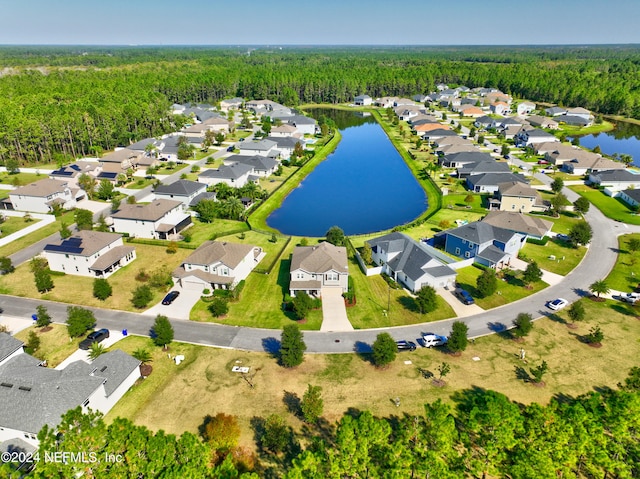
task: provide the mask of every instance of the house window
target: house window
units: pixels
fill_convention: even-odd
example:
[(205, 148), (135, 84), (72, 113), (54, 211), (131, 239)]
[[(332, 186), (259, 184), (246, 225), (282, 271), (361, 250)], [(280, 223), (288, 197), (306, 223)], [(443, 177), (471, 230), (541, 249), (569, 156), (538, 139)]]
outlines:
[(466, 244), (466, 240), (464, 238), (462, 241), (463, 246), (464, 245)]
[(455, 253), (458, 257), (460, 254), (460, 248), (456, 247), (455, 249)]
[(468, 251), (466, 252), (465, 253), (465, 258), (470, 258), (470, 252)]
[(304, 278), (304, 274), (302, 273), (297, 273), (296, 278), (297, 279), (302, 279)]
[(474, 245), (472, 244), (474, 243), (469, 242), (468, 246), (470, 250), (471, 249), (472, 249)]
[(75, 268), (77, 273), (79, 270), (77, 266)]
[(512, 210), (515, 210), (516, 206), (515, 204), (512, 204)]

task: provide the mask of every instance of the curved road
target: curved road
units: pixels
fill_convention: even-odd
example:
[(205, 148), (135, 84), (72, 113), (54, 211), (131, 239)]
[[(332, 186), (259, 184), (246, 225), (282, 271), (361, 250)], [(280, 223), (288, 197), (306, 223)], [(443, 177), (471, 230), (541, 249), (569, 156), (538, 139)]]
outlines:
[[(546, 302), (561, 296), (572, 302), (588, 293), (588, 286), (594, 281), (605, 278), (614, 266), (617, 258), (617, 236), (628, 233), (640, 233), (640, 227), (616, 222), (607, 218), (593, 206), (585, 216), (593, 228), (593, 239), (583, 261), (560, 283), (516, 302), (472, 316), (407, 326), (336, 333), (315, 331), (303, 332), (309, 353), (343, 353), (369, 350), (379, 331), (387, 331), (397, 339), (409, 339), (420, 338), (423, 332), (430, 331), (445, 335), (449, 334), (453, 321), (462, 320), (468, 325), (470, 338), (487, 335), (510, 327), (513, 319), (521, 312), (530, 313), (535, 319), (552, 313), (545, 306)], [(278, 350), (280, 330), (237, 327), (218, 324), (193, 322), (170, 317), (175, 331), (175, 340), (179, 341), (225, 348), (272, 352)], [(94, 311), (99, 326), (115, 330), (127, 329), (131, 334), (149, 335), (155, 316), (95, 308), (87, 308)], [(34, 312), (38, 304), (45, 304), (54, 321), (65, 322), (67, 304), (4, 295), (0, 295), (0, 306), (7, 315), (29, 318)], [(571, 202), (579, 197), (576, 193), (565, 188), (564, 192)], [(545, 175), (537, 174), (537, 178), (548, 184), (552, 181)], [(30, 248), (32, 257), (36, 253)]]

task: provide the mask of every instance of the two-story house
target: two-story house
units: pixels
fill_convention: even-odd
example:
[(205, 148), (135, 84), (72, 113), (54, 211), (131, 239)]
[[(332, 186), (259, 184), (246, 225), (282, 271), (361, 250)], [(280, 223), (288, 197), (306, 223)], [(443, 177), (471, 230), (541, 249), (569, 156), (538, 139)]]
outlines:
[(51, 244), (47, 244), (44, 248), (43, 253), (48, 262), (50, 270), (74, 275), (98, 278), (106, 278), (122, 267), (133, 261), (136, 257), (134, 246), (125, 246), (120, 234), (87, 230), (81, 230), (70, 237)]
[(499, 182), (496, 196), (500, 201), (499, 211), (512, 211), (525, 213), (536, 212), (542, 212), (548, 210), (550, 206), (549, 202), (543, 201), (538, 191), (522, 181), (516, 181)]
[(154, 188), (155, 199), (173, 200), (182, 202), (187, 208), (199, 194), (206, 192), (207, 187), (205, 184), (198, 182), (186, 180), (178, 180), (169, 184), (161, 184)]
[(181, 201), (157, 199), (148, 204), (122, 204), (119, 209), (110, 216), (113, 220), (112, 231), (125, 233), (132, 237), (156, 239), (169, 239), (192, 224), (191, 216), (184, 212), (184, 206)]
[(9, 198), (14, 210), (41, 213), (48, 213), (52, 211), (55, 205), (59, 205), (64, 209), (71, 209), (75, 207), (77, 199), (84, 197), (84, 191), (71, 188), (67, 181), (63, 181), (47, 178), (35, 182), (28, 185), (16, 188), (9, 193)]
[(254, 180), (252, 172), (255, 166), (235, 161), (235, 162), (227, 165), (223, 164), (219, 168), (203, 170), (197, 177), (198, 182), (203, 183), (209, 186), (215, 185), (220, 183), (224, 183), (232, 187), (240, 188), (249, 182)]
[(341, 288), (343, 293), (348, 291), (348, 261), (345, 247), (337, 246), (327, 242), (312, 246), (299, 246), (295, 248), (291, 258), (290, 275), (290, 296), (295, 296), (297, 291), (303, 291), (310, 295), (321, 297), (323, 288)]
[(425, 284), (434, 288), (455, 287), (457, 272), (440, 259), (430, 246), (418, 242), (403, 233), (394, 232), (389, 234), (367, 241), (372, 251), (372, 261), (382, 267), (382, 271), (396, 281), (403, 284), (414, 293), (420, 290)]
[(259, 247), (251, 245), (227, 242), (206, 241), (184, 260), (180, 266), (173, 271), (172, 275), (175, 284), (179, 284), (182, 288), (194, 290), (211, 289), (232, 289), (241, 281), (245, 279), (265, 255), (264, 251)]
[(526, 235), (490, 225), (483, 222), (477, 221), (437, 234), (434, 238), (434, 244), (442, 246), (447, 253), (463, 258), (474, 258), (477, 263), (492, 267), (499, 267), (508, 264), (512, 257), (516, 257), (519, 250), (525, 245)]

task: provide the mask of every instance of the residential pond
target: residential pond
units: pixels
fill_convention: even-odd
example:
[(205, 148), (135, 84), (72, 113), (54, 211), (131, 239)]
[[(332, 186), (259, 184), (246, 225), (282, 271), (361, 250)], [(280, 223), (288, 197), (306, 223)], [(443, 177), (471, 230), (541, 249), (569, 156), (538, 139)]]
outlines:
[(588, 135), (579, 137), (580, 145), (585, 148), (592, 149), (599, 146), (603, 154), (609, 155), (620, 154), (627, 154), (632, 156), (634, 160), (633, 164), (640, 167), (640, 125), (623, 122), (619, 122), (613, 130), (596, 134)]
[(342, 138), (336, 149), (322, 162), (286, 197), (281, 206), (267, 218), (267, 224), (284, 234), (298, 236), (322, 237), (331, 226), (337, 225), (348, 235), (369, 233), (389, 229), (412, 221), (427, 209), (427, 197), (424, 191), (380, 125), (370, 116), (361, 116), (356, 112), (332, 109), (309, 109), (309, 115), (317, 119), (324, 115), (334, 121), (342, 134)]

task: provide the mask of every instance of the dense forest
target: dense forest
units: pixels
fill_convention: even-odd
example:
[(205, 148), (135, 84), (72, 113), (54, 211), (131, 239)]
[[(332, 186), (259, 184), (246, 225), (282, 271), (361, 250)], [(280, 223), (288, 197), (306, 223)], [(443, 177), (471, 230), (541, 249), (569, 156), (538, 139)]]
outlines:
[[(233, 446), (233, 416), (225, 416), (227, 420), (211, 434), (203, 433), (204, 441), (188, 431), (178, 438), (160, 431), (154, 433), (125, 419), (117, 419), (107, 426), (97, 414), (82, 414), (79, 408), (66, 414), (57, 430), (45, 428), (40, 434), (40, 460), (34, 474), (35, 478), (74, 477), (83, 472), (86, 477), (136, 478), (282, 478), (293, 479), (418, 478), (437, 479), (503, 477), (515, 479), (640, 478), (640, 369), (634, 368), (620, 391), (605, 389), (576, 398), (565, 396), (555, 397), (548, 406), (516, 404), (502, 394), (478, 388), (454, 393), (452, 406), (439, 401), (425, 405), (424, 414), (379, 418), (366, 411), (349, 410), (336, 425), (321, 418), (296, 433), (282, 420), (256, 418), (252, 421), (257, 442), (257, 452)], [(46, 456), (58, 452), (85, 452), (87, 463), (45, 461)], [(0, 465), (2, 477), (13, 477), (9, 464)], [(106, 457), (117, 458), (107, 462)]]
[(602, 47), (506, 47), (304, 48), (268, 49), (193, 47), (153, 48), (99, 47), (1, 47), (0, 55), (0, 161), (17, 160), (21, 163), (62, 161), (128, 144), (141, 138), (160, 135), (179, 128), (181, 119), (170, 114), (171, 103), (198, 102), (215, 103), (225, 98), (238, 96), (248, 99), (268, 98), (290, 106), (302, 103), (339, 103), (351, 101), (358, 94), (366, 93), (373, 97), (389, 95), (405, 96), (431, 92), (439, 82), (456, 85), (496, 87), (517, 97), (572, 106), (582, 106), (597, 112), (640, 118), (640, 48), (634, 46)]

